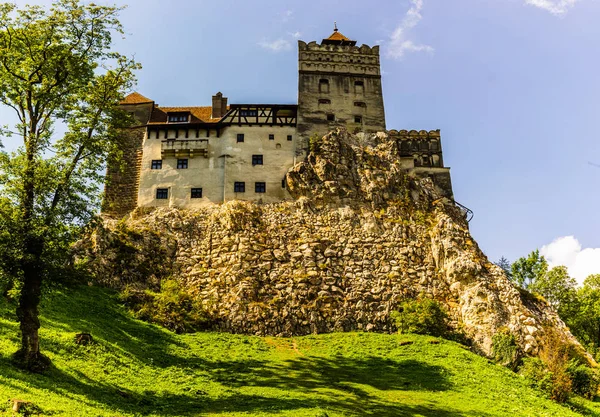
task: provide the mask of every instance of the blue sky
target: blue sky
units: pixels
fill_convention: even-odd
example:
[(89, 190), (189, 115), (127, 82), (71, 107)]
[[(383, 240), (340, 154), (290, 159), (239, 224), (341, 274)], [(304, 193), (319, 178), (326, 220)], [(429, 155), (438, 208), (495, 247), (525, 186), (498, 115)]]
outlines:
[(553, 263), (566, 263), (579, 280), (590, 272), (600, 272), (600, 143), (596, 127), (600, 114), (600, 24), (600, 0), (405, 0), (368, 2), (354, 0), (266, 1), (131, 0), (121, 17), (128, 33), (127, 39), (117, 41), (119, 51), (135, 55), (144, 68), (139, 72), (138, 91), (162, 105), (209, 105), (211, 95), (221, 90), (231, 102), (295, 103), (297, 99), (297, 40), (319, 40), (330, 35), (335, 20), (341, 32), (361, 44), (381, 43), (384, 94), (388, 129), (441, 129), (445, 164), (450, 166), (456, 200), (476, 212), (470, 228), (479, 245), (493, 261), (503, 255), (511, 261), (541, 247)]

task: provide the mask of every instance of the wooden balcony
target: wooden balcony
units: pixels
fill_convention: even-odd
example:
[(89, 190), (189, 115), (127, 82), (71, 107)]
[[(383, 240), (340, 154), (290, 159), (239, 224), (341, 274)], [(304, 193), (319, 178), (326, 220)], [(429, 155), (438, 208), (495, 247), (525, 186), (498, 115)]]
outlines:
[(186, 157), (193, 158), (197, 156), (202, 156), (206, 158), (208, 157), (208, 139), (168, 139), (162, 140), (161, 147), (161, 156), (164, 160), (165, 157)]

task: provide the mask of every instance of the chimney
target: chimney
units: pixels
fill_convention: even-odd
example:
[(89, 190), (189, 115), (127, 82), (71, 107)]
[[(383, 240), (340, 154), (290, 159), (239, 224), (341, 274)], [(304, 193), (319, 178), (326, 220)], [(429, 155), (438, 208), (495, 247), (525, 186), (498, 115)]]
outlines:
[(227, 101), (228, 101), (227, 97), (223, 97), (222, 93), (218, 92), (216, 95), (212, 96), (212, 118), (220, 118), (224, 116), (227, 111)]

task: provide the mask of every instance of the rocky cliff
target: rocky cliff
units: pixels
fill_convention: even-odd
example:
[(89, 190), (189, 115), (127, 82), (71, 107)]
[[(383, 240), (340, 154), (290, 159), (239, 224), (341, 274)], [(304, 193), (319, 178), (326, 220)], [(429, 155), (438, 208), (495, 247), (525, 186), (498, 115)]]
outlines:
[(389, 332), (394, 330), (388, 314), (404, 299), (424, 295), (440, 301), (447, 307), (455, 327), (464, 331), (481, 353), (490, 354), (492, 336), (501, 328), (510, 329), (524, 353), (536, 354), (549, 330), (557, 332), (566, 340), (576, 343), (560, 319), (545, 303), (517, 290), (498, 267), (489, 262), (470, 235), (463, 211), (450, 200), (442, 198), (429, 178), (412, 178), (401, 168), (397, 143), (386, 135), (351, 135), (341, 129), (311, 143), (311, 155), (287, 174), (287, 186), (294, 199), (275, 204), (259, 204), (236, 201), (192, 211), (160, 208), (148, 213), (135, 212), (127, 219), (119, 221), (110, 219), (79, 247), (100, 281), (119, 288), (127, 284), (154, 287), (165, 277), (175, 277), (200, 300), (216, 328), (228, 331), (264, 335), (301, 335), (318, 332), (360, 330)]

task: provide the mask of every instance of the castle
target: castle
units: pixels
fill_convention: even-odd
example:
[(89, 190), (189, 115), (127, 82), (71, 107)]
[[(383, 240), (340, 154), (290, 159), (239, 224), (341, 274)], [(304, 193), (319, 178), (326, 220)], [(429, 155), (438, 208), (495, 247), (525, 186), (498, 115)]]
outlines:
[[(228, 104), (228, 99), (220, 92), (212, 97), (212, 107), (162, 107), (135, 91), (120, 102), (123, 109), (133, 115), (137, 123), (125, 133), (122, 162), (108, 164), (103, 213), (122, 216), (139, 207), (158, 207), (163, 206), (189, 208), (236, 199), (266, 202), (277, 202), (289, 197), (286, 187), (286, 172), (307, 155), (310, 136), (326, 134), (337, 126), (344, 126), (351, 132), (377, 132), (386, 130), (380, 67), (379, 46), (356, 46), (356, 42), (342, 35), (336, 27), (332, 35), (319, 43), (298, 41), (298, 105), (264, 104)], [(387, 134), (396, 138), (400, 152), (402, 166), (409, 175), (429, 175), (445, 197), (453, 198), (449, 169), (443, 165), (440, 131), (391, 130)]]

